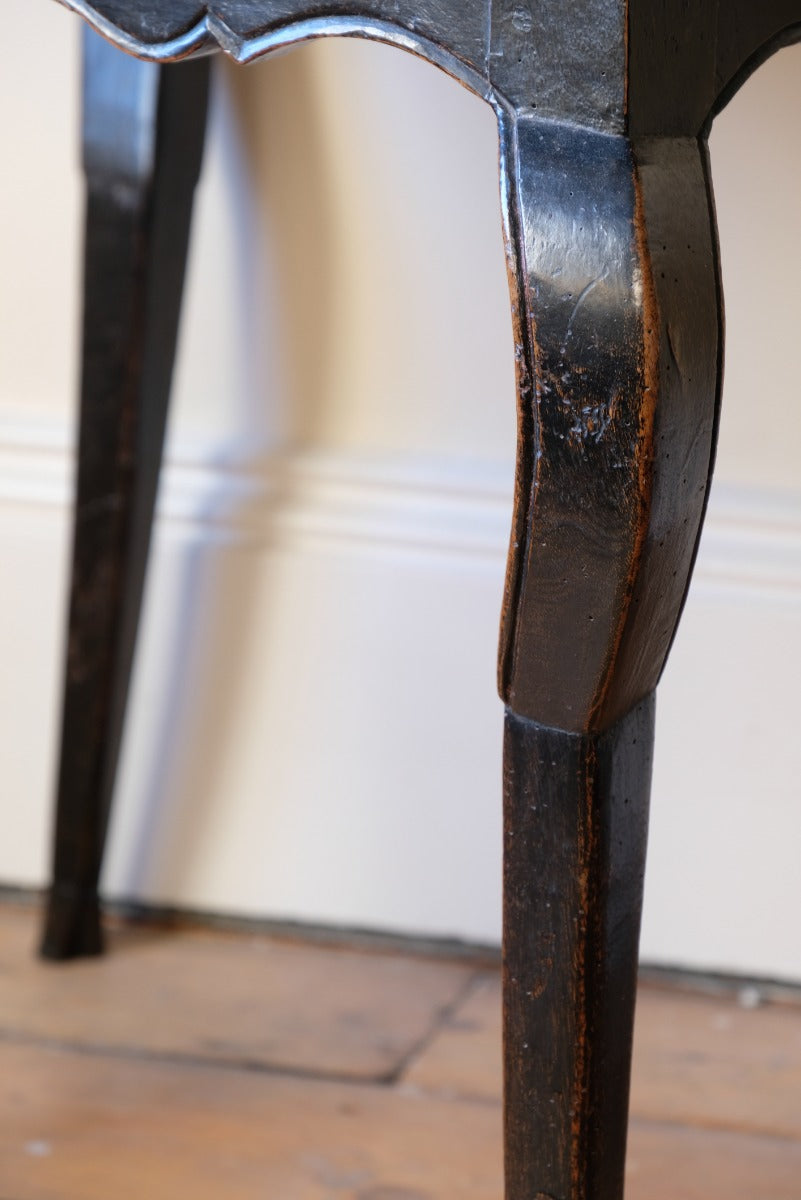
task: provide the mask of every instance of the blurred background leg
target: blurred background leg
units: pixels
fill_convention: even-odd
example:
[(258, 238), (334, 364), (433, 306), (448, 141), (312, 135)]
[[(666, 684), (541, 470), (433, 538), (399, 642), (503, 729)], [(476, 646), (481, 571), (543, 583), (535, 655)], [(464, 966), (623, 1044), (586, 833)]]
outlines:
[(55, 833), (54, 870), (42, 945), (44, 957), (58, 960), (102, 951), (97, 889), (119, 751), (147, 561), (175, 351), (194, 189), (202, 158), (209, 80), (209, 59), (164, 66), (137, 62), (88, 31), (84, 34), (83, 159), (87, 179), (82, 366), (77, 486)]

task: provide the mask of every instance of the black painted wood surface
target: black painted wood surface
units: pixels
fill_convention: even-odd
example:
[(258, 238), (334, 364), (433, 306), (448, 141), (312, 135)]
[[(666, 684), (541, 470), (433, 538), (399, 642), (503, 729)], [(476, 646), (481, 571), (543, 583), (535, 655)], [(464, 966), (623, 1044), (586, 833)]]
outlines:
[(390, 39), (431, 59), (515, 111), (536, 111), (541, 117), (573, 120), (585, 126), (636, 133), (697, 135), (748, 74), (771, 53), (801, 36), (799, 0), (578, 0), (443, 0), (58, 0), (81, 15), (130, 52), (165, 60), (220, 47), (241, 62), (306, 37), (341, 33)]
[(505, 1166), (509, 1197), (602, 1197), (623, 1195), (630, 1062), (653, 744), (654, 700), (650, 697), (604, 734), (585, 736), (546, 728), (507, 713), (504, 748), (504, 929), (505, 1075)]
[(101, 950), (97, 887), (121, 736), (156, 495), (178, 321), (193, 191), (202, 151), (209, 72), (207, 59), (168, 68), (126, 60), (121, 68), (119, 52), (87, 30), (84, 73), (84, 163), (87, 179), (84, 323), (77, 491), (59, 772), (54, 871), (42, 951), (46, 957), (63, 958)]
[[(499, 656), (499, 686), (507, 708), (505, 755), (505, 1039), (507, 1200), (621, 1200), (623, 1185), (628, 1078), (653, 731), (653, 695), (681, 614), (700, 534), (715, 450), (723, 356), (722, 296), (706, 139), (712, 118), (754, 68), (777, 48), (801, 37), (801, 0), (390, 0), (61, 0), (127, 51), (163, 62), (220, 48), (244, 62), (311, 37), (342, 34), (380, 39), (413, 51), (450, 72), (494, 106), (499, 120), (501, 192), (516, 351), (519, 426), (515, 505)], [(131, 656), (164, 415), (191, 193), (206, 96), (198, 74), (194, 101), (187, 87), (182, 118), (193, 131), (193, 156), (164, 142), (165, 166), (174, 153), (184, 200), (159, 227), (157, 187), (140, 180), (134, 214), (117, 214), (100, 167), (89, 250), (85, 381), (98, 371), (104, 385), (83, 387), (86, 446), (117, 447), (107, 463), (87, 453), (86, 480), (80, 484), (69, 686), (88, 716), (64, 719), (57, 867), (47, 952), (67, 955), (97, 949), (96, 880)], [(159, 321), (167, 332), (149, 371), (122, 369), (118, 347), (130, 344), (133, 365), (156, 343)], [(130, 425), (153, 433), (141, 441), (142, 476), (132, 470)], [(156, 317), (156, 280), (163, 269), (171, 280), (163, 313)], [(103, 153), (113, 157), (111, 127), (107, 112), (98, 126)], [(151, 238), (142, 263), (133, 252), (138, 237)], [(122, 250), (116, 265), (111, 234), (119, 223)], [(109, 386), (118, 399), (107, 408), (96, 397)]]

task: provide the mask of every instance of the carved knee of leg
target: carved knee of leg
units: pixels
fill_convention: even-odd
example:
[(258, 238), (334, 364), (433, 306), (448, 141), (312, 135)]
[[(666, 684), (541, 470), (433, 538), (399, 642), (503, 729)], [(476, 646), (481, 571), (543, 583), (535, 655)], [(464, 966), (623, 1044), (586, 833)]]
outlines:
[(696, 140), (654, 139), (637, 141), (522, 117), (504, 136), (505, 200), (518, 359), (519, 436), (515, 523), (509, 562), (499, 670), (501, 695), (512, 710), (544, 725), (575, 732), (604, 730), (655, 688), (678, 620), (694, 557), (713, 454), (721, 347), (717, 255), (705, 153)]

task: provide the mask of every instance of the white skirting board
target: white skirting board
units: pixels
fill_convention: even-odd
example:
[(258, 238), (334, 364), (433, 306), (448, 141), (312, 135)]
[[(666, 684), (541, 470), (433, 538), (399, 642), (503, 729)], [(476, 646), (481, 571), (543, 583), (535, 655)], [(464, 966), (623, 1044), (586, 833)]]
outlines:
[[(105, 879), (107, 894), (223, 912), (492, 941), (500, 936), (500, 706), (495, 696), (494, 659), (510, 504), (511, 469), (484, 463), (317, 452), (277, 458), (256, 475), (229, 464), (221, 471), (195, 448), (176, 448), (165, 471), (153, 565)], [(714, 493), (695, 582), (660, 698), (643, 956), (652, 961), (801, 979), (800, 942), (789, 917), (801, 903), (795, 690), (801, 646), (801, 495), (723, 487)], [(0, 550), (10, 585), (0, 595), (3, 798), (0, 880), (37, 886), (45, 881), (57, 717), (71, 460), (63, 428), (15, 420), (0, 430)]]

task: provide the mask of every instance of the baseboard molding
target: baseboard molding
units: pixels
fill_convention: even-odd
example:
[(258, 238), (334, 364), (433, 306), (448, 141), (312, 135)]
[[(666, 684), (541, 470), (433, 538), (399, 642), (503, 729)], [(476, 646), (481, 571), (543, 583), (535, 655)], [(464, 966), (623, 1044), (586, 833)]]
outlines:
[[(496, 970), (502, 961), (500, 944), (448, 937), (431, 937), (370, 929), (238, 915), (172, 906), (161, 906), (136, 900), (102, 900), (105, 920), (167, 934), (172, 931), (193, 930), (218, 933), (248, 934), (280, 941), (317, 946), (465, 962), (478, 969)], [(745, 973), (721, 973), (714, 970), (642, 961), (639, 968), (640, 983), (665, 990), (720, 999), (736, 998), (742, 1008), (751, 1008), (766, 1003), (797, 1007), (801, 1001), (801, 983)], [(0, 906), (40, 913), (46, 894), (42, 889), (0, 884)]]
[[(310, 546), (372, 554), (424, 554), (445, 559), (460, 558), (502, 565), (506, 555), (513, 483), (511, 464), (466, 457), (445, 458), (418, 454), (361, 453), (324, 449), (256, 454), (236, 448), (225, 450), (200, 438), (174, 442), (166, 459), (158, 508), (159, 519), (195, 538), (244, 542), (251, 545)], [(713, 490), (693, 589), (801, 602), (801, 492), (744, 485), (719, 484)], [(71, 500), (74, 457), (70, 428), (55, 417), (32, 418), (7, 412), (0, 416), (0, 510), (19, 505), (65, 509)]]

